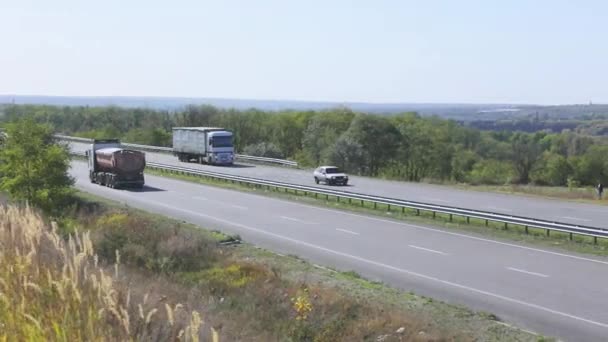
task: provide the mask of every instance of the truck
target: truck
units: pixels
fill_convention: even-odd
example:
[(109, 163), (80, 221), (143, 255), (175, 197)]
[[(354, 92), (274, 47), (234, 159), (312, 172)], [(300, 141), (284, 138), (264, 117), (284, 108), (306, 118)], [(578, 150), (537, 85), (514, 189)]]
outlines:
[(143, 188), (145, 183), (143, 171), (146, 165), (145, 152), (122, 148), (120, 141), (116, 139), (95, 139), (86, 152), (88, 162), (90, 182), (107, 186), (111, 188)]
[(194, 161), (201, 164), (220, 165), (233, 165), (234, 161), (234, 156), (233, 133), (225, 128), (213, 127), (172, 127), (173, 145), (173, 153), (177, 156), (179, 161), (186, 162)]

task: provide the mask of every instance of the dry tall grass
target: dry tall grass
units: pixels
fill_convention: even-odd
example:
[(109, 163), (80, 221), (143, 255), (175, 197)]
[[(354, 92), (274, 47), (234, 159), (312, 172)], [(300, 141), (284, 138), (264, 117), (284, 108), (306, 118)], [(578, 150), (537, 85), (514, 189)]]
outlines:
[[(88, 233), (76, 233), (66, 242), (57, 233), (54, 225), (48, 226), (40, 216), (28, 208), (0, 207), (0, 341), (82, 341), (171, 340), (194, 341), (205, 339), (219, 340), (216, 331), (204, 329), (203, 319), (197, 311), (187, 312), (182, 305), (161, 304), (158, 308), (148, 302), (145, 295), (141, 302), (135, 303), (128, 288), (117, 282), (116, 278), (120, 272), (120, 255), (116, 255), (117, 261), (111, 273), (105, 270), (99, 263)], [(177, 321), (176, 316), (183, 317)]]

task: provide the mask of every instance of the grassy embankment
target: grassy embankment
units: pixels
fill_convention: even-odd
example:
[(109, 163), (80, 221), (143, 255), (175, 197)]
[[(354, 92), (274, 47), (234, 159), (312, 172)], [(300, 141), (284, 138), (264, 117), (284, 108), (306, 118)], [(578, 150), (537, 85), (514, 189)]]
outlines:
[(486, 225), (485, 220), (471, 219), (467, 222), (464, 217), (454, 216), (450, 219), (449, 215), (437, 213), (434, 217), (431, 212), (422, 211), (418, 214), (415, 210), (395, 208), (382, 205), (375, 206), (369, 202), (362, 203), (357, 201), (350, 202), (346, 199), (328, 198), (323, 196), (317, 197), (309, 193), (305, 194), (301, 191), (297, 192), (254, 187), (201, 177), (177, 174), (151, 169), (147, 169), (146, 173), (152, 175), (159, 175), (206, 185), (217, 186), (235, 190), (251, 192), (323, 207), (330, 208), (400, 220), (412, 224), (432, 225), (471, 233), (524, 243), (557, 248), (580, 253), (608, 256), (608, 239), (595, 239), (589, 237), (558, 232), (552, 231), (548, 236), (545, 230), (532, 228), (527, 229), (523, 226), (502, 224), (490, 222)]
[(597, 197), (597, 193), (595, 189), (591, 187), (581, 188), (583, 187), (574, 187), (570, 188), (566, 187), (527, 185), (456, 185), (456, 187), (467, 190), (524, 195), (547, 198), (556, 199), (567, 200), (586, 203), (600, 205), (608, 205), (608, 199), (605, 193), (601, 201)]
[[(173, 340), (177, 338), (188, 341), (197, 341), (209, 331), (199, 312), (178, 304), (163, 303), (148, 294), (138, 293), (119, 280), (124, 277), (118, 251), (113, 266), (98, 262), (89, 233), (74, 233), (66, 242), (58, 233), (54, 224), (52, 229), (31, 210), (0, 206), (0, 245), (2, 249), (0, 255), (0, 341), (71, 341), (148, 340)], [(218, 337), (216, 331), (211, 333), (216, 341)]]
[[(393, 289), (362, 279), (354, 272), (338, 272), (317, 268), (295, 257), (282, 257), (246, 244), (230, 245), (234, 238), (152, 214), (126, 208), (82, 194), (82, 201), (68, 218), (60, 222), (58, 231), (54, 232), (31, 212), (12, 209), (0, 213), (1, 243), (7, 247), (0, 256), (1, 298), (0, 314), (5, 325), (0, 332), (0, 340), (21, 337), (26, 340), (146, 340), (152, 337), (168, 340), (177, 335), (187, 336), (197, 332), (201, 340), (210, 340), (214, 327), (222, 341), (240, 340), (261, 341), (442, 341), (503, 340), (536, 341), (538, 337), (501, 324), (493, 315), (475, 312)], [(71, 233), (75, 236), (67, 242), (61, 239)], [(76, 227), (88, 232), (76, 233)]]

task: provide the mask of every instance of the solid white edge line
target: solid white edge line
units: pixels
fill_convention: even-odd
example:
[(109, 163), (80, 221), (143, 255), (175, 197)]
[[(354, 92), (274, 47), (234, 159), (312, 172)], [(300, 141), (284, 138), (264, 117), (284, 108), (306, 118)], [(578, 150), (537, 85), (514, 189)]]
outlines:
[(448, 255), (448, 254), (443, 252), (426, 248), (418, 246), (412, 245), (407, 245), (412, 248), (429, 252), (444, 255)]
[(209, 215), (175, 207), (161, 203), (125, 194), (127, 197), (134, 197), (142, 201), (170, 209), (183, 212), (190, 215), (199, 216), (219, 222), (270, 236), (297, 244), (354, 260), (408, 275), (439, 283), (460, 289), (517, 304), (549, 313), (594, 325), (608, 329), (608, 324), (581, 317), (527, 302), (471, 287), (457, 283), (445, 280), (385, 264), (353, 255), (333, 250), (323, 247), (256, 228)]
[(535, 272), (527, 271), (525, 270), (512, 267), (507, 267), (507, 269), (513, 271), (530, 275), (538, 276), (539, 277), (547, 278), (550, 276), (545, 274)]

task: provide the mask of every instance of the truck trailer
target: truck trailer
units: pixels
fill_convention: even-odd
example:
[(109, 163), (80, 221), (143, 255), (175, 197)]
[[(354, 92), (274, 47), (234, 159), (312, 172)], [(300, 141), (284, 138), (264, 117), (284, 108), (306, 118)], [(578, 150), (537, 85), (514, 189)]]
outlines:
[(95, 139), (86, 153), (88, 161), (90, 181), (98, 184), (107, 186), (111, 188), (143, 188), (144, 184), (144, 176), (143, 172), (146, 164), (145, 155), (143, 152), (122, 148), (119, 140), (113, 139), (104, 139), (106, 140)]
[(234, 156), (233, 133), (227, 129), (215, 127), (175, 127), (172, 129), (173, 137), (173, 153), (178, 157), (179, 161), (185, 162), (189, 162), (193, 160), (198, 163), (204, 163), (214, 165), (232, 165), (234, 162)]

